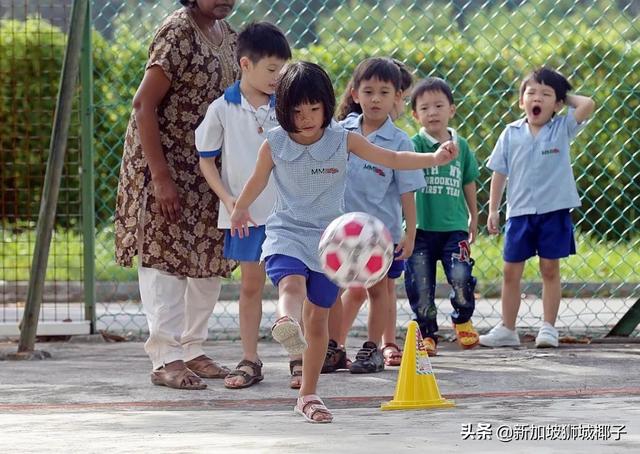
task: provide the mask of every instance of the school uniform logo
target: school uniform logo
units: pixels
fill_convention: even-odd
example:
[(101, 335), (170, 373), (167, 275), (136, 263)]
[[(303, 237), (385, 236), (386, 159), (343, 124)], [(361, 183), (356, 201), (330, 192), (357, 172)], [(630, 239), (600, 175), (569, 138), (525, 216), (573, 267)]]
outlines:
[(311, 169), (311, 175), (324, 174), (335, 174), (339, 172), (340, 171), (336, 168), (331, 167), (333, 168), (321, 168)]
[(547, 155), (556, 154), (560, 153), (560, 150), (557, 148), (550, 148), (552, 149), (543, 150), (541, 154), (544, 156)]
[(386, 175), (383, 169), (380, 168), (372, 165), (370, 164), (364, 164), (364, 166), (363, 168), (371, 171), (377, 174), (378, 176), (385, 177)]

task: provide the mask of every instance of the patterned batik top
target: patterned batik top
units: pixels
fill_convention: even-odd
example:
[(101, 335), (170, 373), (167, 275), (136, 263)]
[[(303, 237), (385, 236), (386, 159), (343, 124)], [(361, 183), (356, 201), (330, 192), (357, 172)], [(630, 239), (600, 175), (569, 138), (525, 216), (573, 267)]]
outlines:
[(158, 269), (176, 275), (197, 278), (216, 276), (228, 276), (237, 263), (222, 258), (224, 234), (216, 228), (219, 200), (209, 187), (199, 168), (199, 158), (195, 146), (195, 129), (202, 120), (210, 103), (222, 94), (224, 89), (233, 83), (239, 72), (235, 57), (237, 36), (227, 23), (223, 21), (223, 38), (219, 46), (212, 43), (196, 24), (187, 9), (183, 8), (170, 15), (156, 33), (150, 46), (147, 67), (159, 66), (170, 81), (170, 88), (157, 110), (161, 142), (171, 175), (178, 188), (182, 210), (180, 218), (174, 223), (163, 216), (155, 199), (153, 185), (145, 157), (142, 150), (138, 125), (132, 112), (126, 134), (119, 182), (115, 220), (116, 262), (123, 266), (132, 266), (134, 257), (139, 255), (139, 265)]

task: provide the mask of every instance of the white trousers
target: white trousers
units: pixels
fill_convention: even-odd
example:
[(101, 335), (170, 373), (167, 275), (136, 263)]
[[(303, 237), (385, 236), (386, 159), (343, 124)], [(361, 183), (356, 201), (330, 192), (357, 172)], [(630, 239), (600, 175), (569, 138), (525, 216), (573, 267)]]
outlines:
[(138, 270), (141, 299), (146, 316), (150, 333), (144, 347), (152, 362), (154, 370), (168, 363), (178, 360), (188, 361), (204, 354), (202, 346), (208, 335), (208, 322), (220, 294), (221, 282), (220, 277), (202, 278), (190, 278), (172, 275), (152, 268), (139, 267)]

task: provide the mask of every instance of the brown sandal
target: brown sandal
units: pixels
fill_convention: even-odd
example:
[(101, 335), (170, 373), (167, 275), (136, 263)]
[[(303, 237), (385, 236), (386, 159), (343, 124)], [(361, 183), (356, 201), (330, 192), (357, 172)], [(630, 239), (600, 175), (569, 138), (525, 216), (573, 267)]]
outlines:
[[(169, 370), (162, 368), (151, 372), (151, 381), (154, 385), (165, 386), (176, 389), (191, 390), (202, 390), (207, 388), (207, 384), (203, 382), (201, 378), (192, 371), (186, 367), (179, 370)], [(187, 379), (190, 379), (194, 382), (192, 383)]]
[(385, 343), (381, 348), (384, 359), (385, 366), (400, 366), (402, 359), (402, 352), (396, 343)]
[(293, 370), (297, 367), (301, 367), (303, 363), (301, 358), (296, 360), (289, 361), (290, 375), (291, 373), (290, 388), (293, 389), (301, 389), (301, 379), (298, 379), (298, 377), (302, 377), (302, 369)]
[(219, 364), (203, 354), (201, 356), (186, 362), (185, 365), (201, 378), (214, 379), (223, 379), (231, 372), (228, 368)]
[[(294, 408), (294, 412), (303, 416), (307, 422), (314, 423), (331, 423), (333, 419), (333, 416), (319, 397), (314, 394), (308, 395), (298, 397), (296, 404)], [(317, 415), (324, 415), (325, 419), (313, 419)]]
[[(235, 370), (230, 372), (225, 378), (224, 386), (229, 389), (240, 389), (249, 387), (263, 380), (263, 376), (261, 370), (263, 364), (259, 359), (255, 362), (244, 359), (238, 363)], [(227, 378), (237, 377), (236, 376), (242, 377), (244, 381), (241, 385), (231, 385), (227, 382)], [(252, 371), (251, 375), (245, 371), (241, 369), (243, 367), (249, 367)]]

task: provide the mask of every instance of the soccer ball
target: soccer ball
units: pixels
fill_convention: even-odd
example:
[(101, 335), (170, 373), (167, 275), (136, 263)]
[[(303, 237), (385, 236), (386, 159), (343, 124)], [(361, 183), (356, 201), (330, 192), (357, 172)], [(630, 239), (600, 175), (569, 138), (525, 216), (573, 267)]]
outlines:
[(394, 258), (394, 249), (393, 242), (390, 232), (380, 220), (373, 216), (360, 212), (351, 212), (343, 215), (332, 221), (322, 234), (319, 244), (319, 252), (321, 264), (326, 275), (333, 281), (342, 288), (357, 287), (371, 287), (382, 279), (386, 274)]

